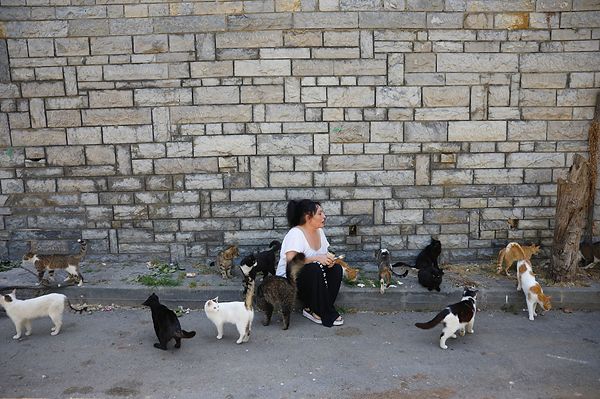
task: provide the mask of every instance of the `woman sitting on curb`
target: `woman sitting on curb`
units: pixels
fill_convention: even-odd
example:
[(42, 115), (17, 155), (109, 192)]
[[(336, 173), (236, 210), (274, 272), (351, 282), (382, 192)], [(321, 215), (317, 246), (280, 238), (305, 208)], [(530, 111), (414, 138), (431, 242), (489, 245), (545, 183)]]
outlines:
[(343, 271), (340, 265), (334, 263), (334, 256), (328, 252), (329, 244), (323, 230), (326, 218), (320, 203), (307, 199), (296, 201), (289, 201), (287, 209), (287, 220), (291, 228), (283, 239), (276, 275), (286, 277), (286, 265), (297, 253), (301, 252), (305, 254), (305, 265), (297, 277), (298, 295), (304, 306), (303, 315), (315, 323), (328, 327), (342, 325), (344, 321), (334, 306), (341, 284)]

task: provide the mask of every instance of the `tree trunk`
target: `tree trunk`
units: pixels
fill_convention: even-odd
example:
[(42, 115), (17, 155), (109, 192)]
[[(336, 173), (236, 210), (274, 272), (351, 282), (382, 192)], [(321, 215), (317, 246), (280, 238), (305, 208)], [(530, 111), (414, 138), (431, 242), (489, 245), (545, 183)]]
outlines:
[(555, 282), (571, 281), (575, 279), (580, 258), (579, 251), (579, 244), (586, 225), (588, 202), (590, 194), (590, 186), (589, 163), (582, 155), (576, 154), (566, 179), (558, 179), (557, 199), (551, 263), (550, 267), (551, 275)]
[(600, 155), (600, 93), (598, 93), (596, 99), (596, 104), (594, 116), (588, 133), (589, 149), (589, 155), (590, 191), (588, 210), (588, 219), (586, 229), (585, 237), (591, 244), (594, 235), (599, 233), (594, 227), (594, 217), (595, 201), (597, 180), (600, 169), (600, 163), (599, 159)]

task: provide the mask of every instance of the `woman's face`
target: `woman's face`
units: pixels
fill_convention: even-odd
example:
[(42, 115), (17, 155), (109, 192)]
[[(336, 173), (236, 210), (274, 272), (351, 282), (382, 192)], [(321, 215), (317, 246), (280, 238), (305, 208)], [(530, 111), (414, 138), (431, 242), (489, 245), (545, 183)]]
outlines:
[(316, 229), (317, 228), (323, 228), (325, 224), (326, 218), (326, 216), (321, 206), (317, 206), (316, 212), (311, 216), (309, 215), (307, 216), (306, 223), (310, 225), (312, 227)]

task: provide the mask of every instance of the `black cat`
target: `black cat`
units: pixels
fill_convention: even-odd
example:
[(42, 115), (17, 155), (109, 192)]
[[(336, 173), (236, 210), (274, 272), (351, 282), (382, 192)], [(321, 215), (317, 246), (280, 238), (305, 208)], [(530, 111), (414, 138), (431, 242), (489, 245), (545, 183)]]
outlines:
[(175, 339), (175, 348), (180, 348), (181, 344), (181, 338), (191, 338), (195, 336), (195, 331), (188, 332), (184, 330), (182, 330), (178, 319), (175, 313), (160, 303), (157, 295), (154, 293), (142, 304), (151, 308), (152, 318), (155, 332), (160, 343), (155, 343), (154, 346), (159, 349), (166, 350), (167, 348), (167, 344), (171, 339)]
[[(277, 253), (281, 247), (281, 242), (274, 240), (269, 245), (269, 250), (263, 251), (256, 254), (251, 254), (244, 257), (240, 263), (240, 267), (245, 276), (246, 275), (245, 270), (251, 269), (254, 276), (259, 272), (263, 273), (263, 278), (269, 274), (276, 275), (276, 266), (278, 262)], [(256, 263), (256, 266), (252, 266)]]
[[(418, 255), (415, 262), (415, 268), (419, 269), (418, 276), (419, 283), (430, 291), (434, 289), (439, 292), (443, 274), (443, 270), (439, 268), (438, 259), (442, 249), (441, 242), (432, 237), (431, 242)], [(412, 267), (404, 262), (397, 262), (391, 267), (405, 266)]]
[[(421, 268), (428, 267), (432, 265), (439, 269), (438, 258), (441, 253), (441, 242), (431, 237), (431, 243), (426, 246), (418, 255), (416, 259), (414, 268), (421, 269)], [(392, 265), (392, 267), (404, 266), (413, 267), (407, 263), (401, 262), (397, 262)]]
[(419, 254), (416, 259), (415, 264), (415, 268), (419, 269), (428, 267), (433, 265), (434, 267), (439, 269), (438, 258), (441, 253), (442, 246), (440, 241), (433, 238), (431, 238), (431, 243), (426, 246)]
[(442, 270), (432, 265), (432, 266), (419, 269), (418, 276), (418, 280), (421, 285), (425, 287), (430, 291), (434, 289), (440, 293), (440, 285), (442, 282), (442, 277), (444, 273)]

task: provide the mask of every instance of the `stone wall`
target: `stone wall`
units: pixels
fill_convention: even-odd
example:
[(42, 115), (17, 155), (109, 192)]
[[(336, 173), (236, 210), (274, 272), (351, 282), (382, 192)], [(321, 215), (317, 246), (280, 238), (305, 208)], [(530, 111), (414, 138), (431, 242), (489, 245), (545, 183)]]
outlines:
[[(487, 259), (510, 239), (551, 244), (557, 179), (565, 174), (575, 153), (588, 157), (588, 132), (600, 83), (600, 2), (596, 0), (275, 0), (170, 2), (161, 0), (0, 0), (0, 256), (18, 259), (28, 247), (28, 240), (36, 241), (41, 252), (74, 252), (76, 237), (90, 239), (92, 253), (129, 257), (168, 257), (175, 260), (211, 258), (224, 244), (238, 243), (244, 251), (263, 246), (286, 233), (285, 208), (288, 199), (306, 197), (321, 200), (329, 217), (327, 232), (334, 247), (354, 261), (372, 261), (374, 248), (387, 247), (396, 259), (414, 257), (434, 234), (443, 241), (445, 261)], [(600, 233), (600, 198), (597, 194), (595, 236)]]

